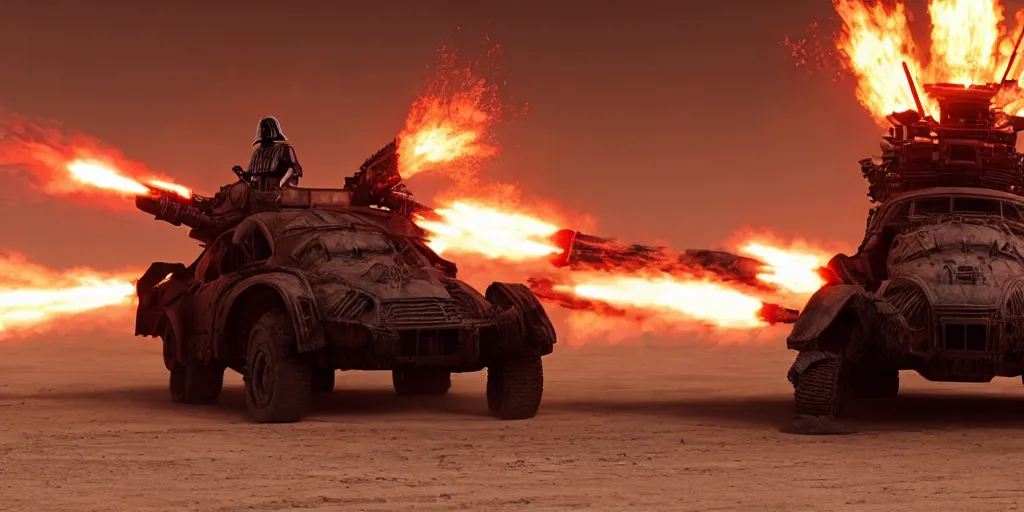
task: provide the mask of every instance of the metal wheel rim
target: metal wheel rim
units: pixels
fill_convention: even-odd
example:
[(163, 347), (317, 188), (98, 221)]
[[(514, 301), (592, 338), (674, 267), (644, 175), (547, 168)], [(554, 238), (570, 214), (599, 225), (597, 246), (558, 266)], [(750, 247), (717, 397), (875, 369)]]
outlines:
[(264, 407), (269, 403), (273, 378), (270, 368), (269, 357), (265, 350), (260, 349), (256, 351), (252, 364), (250, 380), (252, 391), (254, 401), (258, 407)]

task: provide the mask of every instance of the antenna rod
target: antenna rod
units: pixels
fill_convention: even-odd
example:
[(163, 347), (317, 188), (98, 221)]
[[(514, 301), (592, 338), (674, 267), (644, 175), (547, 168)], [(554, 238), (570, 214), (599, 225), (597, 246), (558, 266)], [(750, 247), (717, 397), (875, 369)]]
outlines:
[(905, 60), (902, 64), (910, 89), (918, 111), (922, 118), (926, 116), (916, 87), (912, 75)]
[(1017, 56), (1019, 48), (1024, 37), (1024, 27), (1022, 27), (1015, 44), (1014, 49), (1010, 57), (1006, 68), (1002, 77), (1001, 83), (1006, 81)]

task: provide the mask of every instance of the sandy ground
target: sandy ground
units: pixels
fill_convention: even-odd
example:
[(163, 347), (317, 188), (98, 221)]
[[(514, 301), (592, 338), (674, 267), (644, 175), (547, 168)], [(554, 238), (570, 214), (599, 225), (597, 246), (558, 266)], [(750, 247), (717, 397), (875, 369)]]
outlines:
[(547, 393), (540, 414), (533, 420), (505, 423), (486, 416), (483, 374), (457, 375), (451, 395), (431, 400), (395, 397), (387, 373), (348, 373), (338, 376), (338, 390), (301, 424), (255, 425), (245, 420), (240, 378), (232, 373), (219, 406), (181, 406), (170, 403), (157, 343), (147, 339), (110, 338), (87, 343), (5, 343), (0, 346), (0, 510), (9, 511), (225, 511), (307, 509), (328, 510), (569, 510), (992, 511), (1016, 510), (1024, 500), (1020, 469), (1024, 454), (1024, 388), (1019, 380), (1006, 379), (986, 385), (928, 384), (915, 375), (904, 375), (905, 393), (897, 400), (859, 409), (858, 434), (838, 437), (800, 437), (779, 432), (791, 413), (791, 391), (783, 376), (792, 355), (778, 346), (711, 348), (691, 344), (560, 347), (547, 361)]

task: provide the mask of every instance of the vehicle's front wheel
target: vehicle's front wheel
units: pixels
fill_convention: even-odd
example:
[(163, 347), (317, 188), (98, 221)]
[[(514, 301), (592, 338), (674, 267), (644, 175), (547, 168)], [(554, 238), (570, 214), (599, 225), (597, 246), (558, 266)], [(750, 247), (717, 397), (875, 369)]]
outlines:
[(281, 309), (272, 309), (261, 316), (251, 328), (249, 335), (245, 389), (248, 414), (253, 420), (262, 423), (298, 422), (307, 411), (311, 403), (312, 363), (297, 353), (295, 336), (291, 320)]
[(800, 374), (795, 387), (794, 395), (797, 413), (803, 415), (831, 417), (841, 417), (846, 404), (849, 388), (849, 381), (843, 359), (838, 357), (830, 357), (812, 363)]
[(489, 410), (495, 417), (505, 420), (527, 419), (535, 416), (539, 408), (543, 393), (543, 370), (542, 361), (539, 356), (520, 356), (503, 360), (488, 367), (486, 396)]
[(186, 364), (176, 362), (170, 372), (169, 386), (172, 399), (175, 403), (196, 404), (208, 404), (216, 402), (222, 390), (225, 368), (217, 365), (196, 363)]
[(403, 396), (439, 396), (447, 394), (451, 387), (451, 372), (442, 368), (407, 366), (397, 368), (392, 371), (393, 385), (396, 392)]

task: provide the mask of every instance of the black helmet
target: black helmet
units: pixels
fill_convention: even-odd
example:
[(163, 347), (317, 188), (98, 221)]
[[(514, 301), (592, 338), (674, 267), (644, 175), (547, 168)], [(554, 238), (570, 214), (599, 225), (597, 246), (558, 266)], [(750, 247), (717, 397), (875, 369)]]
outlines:
[(253, 144), (254, 145), (267, 141), (284, 141), (286, 138), (281, 128), (280, 122), (274, 116), (266, 116), (260, 119), (258, 126), (256, 139)]

